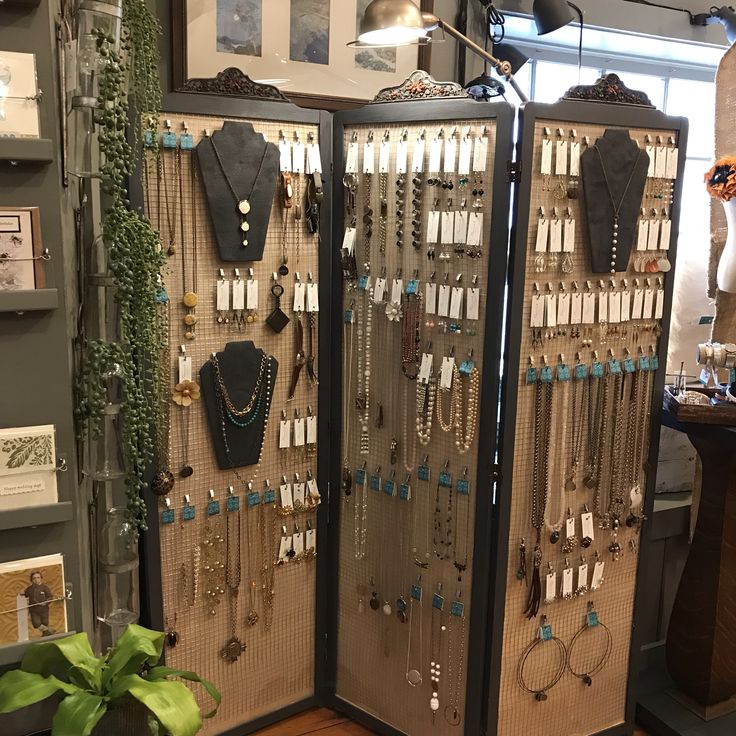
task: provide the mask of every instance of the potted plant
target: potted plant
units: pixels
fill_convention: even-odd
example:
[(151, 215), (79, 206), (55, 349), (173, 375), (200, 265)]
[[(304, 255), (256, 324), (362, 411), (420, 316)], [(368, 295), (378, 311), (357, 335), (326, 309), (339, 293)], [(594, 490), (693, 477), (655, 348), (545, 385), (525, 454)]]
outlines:
[(158, 665), (164, 644), (164, 634), (131, 623), (109, 652), (99, 658), (94, 655), (86, 634), (78, 634), (52, 641), (33, 644), (27, 650), (22, 660), (20, 669), (9, 671), (0, 677), (0, 713), (8, 713), (39, 702), (53, 695), (59, 695), (61, 699), (53, 719), (51, 736), (87, 736), (103, 733), (107, 736), (126, 736), (149, 733), (153, 736), (194, 736), (202, 727), (202, 713), (190, 689), (181, 682), (168, 678), (175, 677), (200, 683), (215, 701), (215, 709), (203, 717), (213, 717), (220, 703), (220, 694), (212, 684), (193, 673)]

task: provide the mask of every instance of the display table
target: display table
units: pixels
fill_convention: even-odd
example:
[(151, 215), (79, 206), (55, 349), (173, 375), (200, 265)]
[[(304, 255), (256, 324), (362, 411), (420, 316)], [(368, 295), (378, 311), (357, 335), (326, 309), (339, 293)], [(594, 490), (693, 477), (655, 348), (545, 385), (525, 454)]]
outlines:
[[(663, 424), (686, 434), (697, 450), (702, 463), (702, 491), (696, 529), (673, 608), (666, 643), (666, 663), (670, 681), (663, 679), (663, 692), (639, 698), (640, 721), (660, 734), (722, 734), (724, 726), (732, 734), (734, 716), (726, 716), (736, 709), (732, 698), (736, 692), (736, 642), (732, 633), (736, 616), (736, 456), (736, 428), (676, 421), (671, 413), (664, 411)], [(694, 720), (698, 721), (698, 731), (693, 730)]]

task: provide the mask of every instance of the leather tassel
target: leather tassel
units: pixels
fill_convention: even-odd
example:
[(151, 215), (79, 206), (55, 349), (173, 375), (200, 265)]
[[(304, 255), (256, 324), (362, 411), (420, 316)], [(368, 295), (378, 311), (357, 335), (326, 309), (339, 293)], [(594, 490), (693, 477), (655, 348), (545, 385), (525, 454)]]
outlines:
[(541, 546), (537, 544), (534, 551), (534, 566), (527, 604), (524, 612), (528, 619), (536, 618), (540, 609), (542, 594), (541, 573), (540, 573), (542, 558)]

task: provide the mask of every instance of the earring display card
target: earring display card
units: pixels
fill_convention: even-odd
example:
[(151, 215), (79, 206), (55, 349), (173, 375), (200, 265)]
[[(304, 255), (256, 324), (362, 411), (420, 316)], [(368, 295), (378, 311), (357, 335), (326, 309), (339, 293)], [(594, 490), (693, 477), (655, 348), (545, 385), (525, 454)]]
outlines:
[(6, 51), (0, 51), (0, 137), (39, 138), (39, 111), (38, 106), (39, 92), (37, 83), (35, 54)]
[(0, 429), (0, 510), (12, 509), (56, 503), (58, 499), (57, 493), (55, 428), (52, 424), (29, 427)]
[[(281, 415), (308, 417), (316, 429), (318, 398), (319, 313), (293, 313), (293, 294), (297, 283), (319, 284), (318, 235), (309, 232), (306, 217), (296, 218), (297, 205), (306, 210), (307, 174), (293, 174), (294, 205), (284, 214), (278, 186), (273, 199), (262, 260), (239, 269), (220, 261), (203, 182), (197, 169), (196, 149), (206, 132), (221, 129), (224, 119), (210, 116), (169, 114), (169, 139), (157, 152), (146, 151), (146, 212), (160, 230), (168, 260), (163, 273), (170, 338), (167, 376), (175, 398), (170, 405), (170, 428), (157, 460), (158, 469), (169, 468), (175, 477), (173, 487), (159, 501), (163, 618), (169, 644), (166, 654), (167, 665), (195, 671), (215, 683), (222, 694), (222, 706), (215, 718), (204, 722), (203, 736), (223, 733), (314, 695), (316, 556), (319, 552), (316, 521), (322, 480), (317, 475), (317, 431), (303, 445), (279, 449)], [(185, 382), (205, 380), (199, 369), (230, 343), (250, 342), (278, 361), (278, 373), (270, 372), (273, 383), (269, 418), (260, 462), (232, 470), (218, 468), (200, 390)], [(251, 120), (254, 130), (275, 143), (283, 132), (289, 141), (319, 141), (318, 125), (279, 121)], [(290, 321), (277, 333), (264, 320), (274, 306), (270, 288), (276, 282), (284, 289), (281, 306)], [(247, 401), (241, 406), (223, 405), (223, 421), (248, 425)], [(301, 500), (285, 504), (279, 486), (302, 487)], [(234, 367), (222, 361), (220, 367), (226, 390)], [(270, 381), (267, 367), (262, 372), (261, 386)], [(224, 279), (228, 290), (217, 286)]]
[(343, 243), (342, 366), (342, 482), (339, 527), (339, 579), (336, 695), (404, 733), (454, 734), (465, 719), (474, 540), (481, 390), (487, 368), (483, 360), (489, 278), (489, 248), (496, 150), (496, 120), (429, 120), (418, 123), (346, 123), (343, 138), (345, 211), (343, 224), (352, 237), (335, 236)]
[(38, 207), (16, 208), (0, 207), (0, 290), (27, 290), (44, 287), (45, 282), (43, 265), (44, 261), (42, 247), (40, 223), (40, 212)]
[[(594, 274), (587, 231), (578, 175), (552, 173), (545, 161), (545, 137), (551, 129), (567, 139), (574, 135), (583, 157), (608, 130), (621, 137), (629, 136), (644, 152), (649, 141), (670, 140), (682, 149), (687, 134), (669, 127), (681, 122), (652, 111), (633, 111), (634, 119), (651, 119), (653, 128), (624, 127), (617, 116), (618, 126), (543, 119), (555, 106), (533, 105), (528, 108), (524, 136), (533, 135), (533, 160), (524, 161), (517, 216), (529, 229), (518, 237), (516, 249), (526, 246), (525, 267), (513, 275), (519, 325), (512, 342), (511, 365), (518, 359), (518, 378), (510, 376), (509, 437), (504, 443), (504, 498), (510, 498), (510, 527), (499, 543), (508, 549), (499, 687), (496, 735), (543, 733), (547, 736), (588, 736), (622, 725), (627, 719), (627, 688), (640, 532), (644, 519), (644, 493), (653, 490), (650, 464), (652, 400), (661, 384), (666, 351), (666, 316), (653, 308), (671, 286), (674, 251), (658, 240), (652, 254), (638, 251), (635, 238), (628, 263), (616, 260), (616, 240), (606, 246), (614, 254), (615, 273)], [(606, 628), (590, 627), (576, 642), (569, 666), (555, 685), (554, 681), (559, 655), (554, 646), (542, 645), (525, 661), (526, 648), (538, 637), (543, 618), (566, 647), (583, 625), (590, 602), (613, 636), (610, 657), (600, 669), (595, 669), (606, 651)], [(645, 219), (652, 208), (668, 221), (676, 218), (680, 185), (674, 176), (648, 176), (640, 206)], [(574, 241), (560, 253), (539, 238), (540, 218), (575, 220)], [(571, 672), (592, 672), (590, 690)], [(613, 210), (609, 220), (597, 224), (614, 232)], [(579, 103), (581, 117), (590, 116), (590, 105)], [(561, 103), (571, 117), (576, 103)], [(600, 120), (606, 119), (607, 105), (600, 105)]]

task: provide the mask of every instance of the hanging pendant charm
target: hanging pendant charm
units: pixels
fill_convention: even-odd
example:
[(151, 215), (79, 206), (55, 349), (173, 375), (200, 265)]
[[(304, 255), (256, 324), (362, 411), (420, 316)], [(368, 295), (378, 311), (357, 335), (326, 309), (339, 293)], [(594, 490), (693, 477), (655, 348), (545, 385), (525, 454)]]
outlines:
[(248, 614), (246, 621), (248, 625), (252, 627), (255, 626), (259, 619), (259, 616), (256, 610), (251, 609)]
[(246, 649), (246, 645), (240, 641), (237, 637), (234, 636), (228, 640), (221, 650), (220, 653), (221, 658), (230, 663), (235, 663)]

